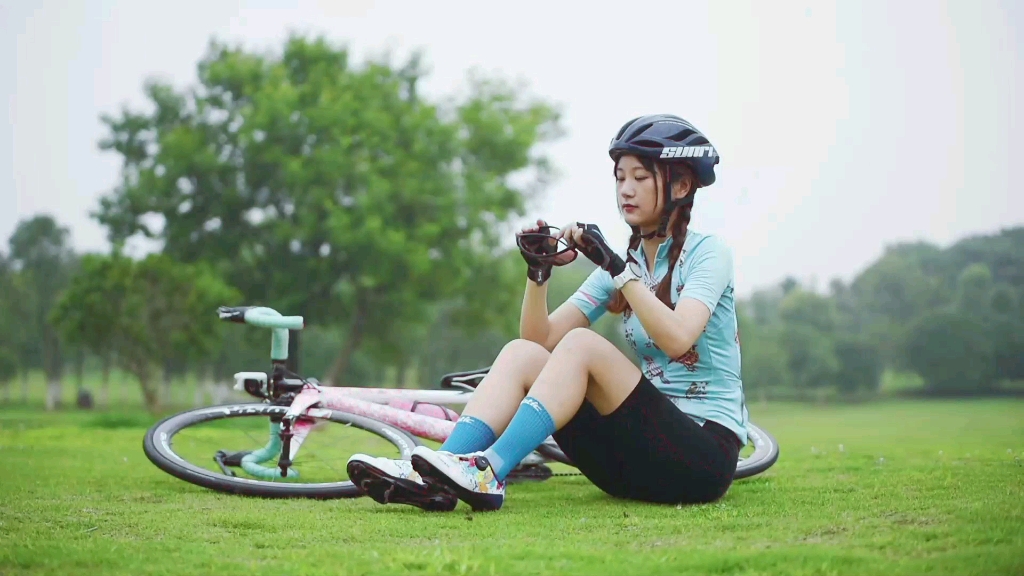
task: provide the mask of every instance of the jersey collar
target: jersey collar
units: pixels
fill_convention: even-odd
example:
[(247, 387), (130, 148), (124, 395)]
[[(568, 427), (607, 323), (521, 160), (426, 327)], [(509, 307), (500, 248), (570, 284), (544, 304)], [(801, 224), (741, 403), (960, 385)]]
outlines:
[[(661, 264), (666, 261), (673, 242), (673, 237), (667, 237), (659, 246), (655, 256), (655, 271)], [(695, 234), (692, 230), (688, 229), (686, 235), (680, 257), (685, 259), (685, 255), (690, 251), (695, 240)], [(643, 242), (636, 248), (628, 251), (638, 262), (643, 263), (647, 261), (643, 252)]]

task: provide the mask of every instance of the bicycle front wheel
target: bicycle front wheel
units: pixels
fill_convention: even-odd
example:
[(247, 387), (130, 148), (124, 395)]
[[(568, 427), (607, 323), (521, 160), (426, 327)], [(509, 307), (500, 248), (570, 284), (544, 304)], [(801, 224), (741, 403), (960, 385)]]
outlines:
[(276, 470), (280, 447), (273, 422), (285, 414), (289, 407), (254, 403), (243, 403), (201, 408), (170, 416), (153, 425), (145, 436), (143, 445), (145, 454), (153, 464), (169, 474), (192, 484), (226, 493), (277, 498), (303, 497), (324, 499), (357, 497), (363, 494), (347, 477), (346, 462), (353, 453), (361, 452), (384, 457), (410, 459), (412, 450), (421, 443), (405, 431), (373, 419), (333, 410), (321, 411), (289, 467), (295, 474), (285, 478), (267, 473), (254, 477), (252, 461), (243, 467), (242, 460), (244, 455), (258, 455), (266, 471)]

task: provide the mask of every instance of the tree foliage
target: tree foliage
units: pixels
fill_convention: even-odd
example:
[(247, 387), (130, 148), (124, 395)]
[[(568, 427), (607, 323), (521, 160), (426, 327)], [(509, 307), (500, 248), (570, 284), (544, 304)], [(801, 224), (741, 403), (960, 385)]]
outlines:
[[(387, 58), (354, 63), (348, 51), (319, 38), (292, 36), (278, 53), (259, 53), (214, 42), (197, 66), (196, 84), (182, 90), (157, 81), (146, 82), (147, 111), (127, 109), (103, 118), (108, 132), (99, 145), (122, 159), (120, 180), (94, 213), (114, 241), (113, 255), (75, 256), (68, 245), (69, 231), (44, 214), (20, 222), (0, 263), (0, 371), (43, 369), (50, 383), (48, 406), (55, 407), (65, 363), (83, 365), (84, 353), (113, 360), (139, 378), (148, 404), (156, 408), (155, 374), (198, 367), (222, 381), (233, 371), (256, 368), (266, 360), (266, 333), (254, 330), (221, 330), (212, 312), (221, 303), (263, 304), (308, 318), (305, 353), (295, 354), (331, 383), (380, 384), (393, 373), (393, 382), (431, 385), (442, 373), (486, 365), (518, 329), (524, 262), (510, 246), (511, 220), (520, 215), (555, 174), (542, 147), (561, 135), (558, 110), (499, 79), (473, 75), (458, 93), (427, 98), (419, 87), (426, 76), (420, 55), (396, 63)], [(886, 370), (912, 370), (924, 379), (929, 393), (988, 393), (1024, 376), (1024, 227), (964, 239), (945, 249), (922, 241), (893, 245), (849, 282), (833, 279), (823, 294), (789, 277), (738, 302), (744, 386), (756, 394), (780, 391), (810, 398), (824, 393), (859, 394), (878, 390)], [(594, 268), (582, 259), (557, 271), (549, 284), (549, 309), (560, 306)], [(158, 241), (159, 253), (139, 262), (120, 255), (125, 242), (140, 235)], [(626, 351), (617, 316), (607, 315), (593, 327)]]
[[(205, 261), (216, 266), (247, 300), (309, 317), (311, 322), (345, 326), (345, 343), (324, 380), (330, 381), (345, 371), (351, 356), (363, 342), (387, 342), (394, 326), (429, 324), (431, 305), (454, 299), (475, 311), (473, 293), (485, 292), (473, 277), (492, 268), (510, 218), (522, 214), (527, 201), (552, 175), (548, 161), (535, 146), (559, 135), (559, 114), (547, 103), (527, 100), (505, 82), (473, 75), (464, 96), (442, 104), (425, 99), (417, 89), (424, 75), (418, 54), (399, 66), (383, 59), (355, 65), (348, 51), (325, 40), (290, 37), (280, 55), (259, 54), (213, 42), (198, 67), (198, 85), (184, 91), (153, 81), (145, 87), (154, 111), (147, 113), (124, 110), (118, 117), (104, 117), (109, 133), (101, 146), (122, 156), (122, 183), (102, 201), (97, 216), (117, 243), (137, 234), (163, 241), (163, 253), (183, 262)], [(155, 216), (160, 228), (149, 225)]]
[(941, 310), (924, 315), (909, 327), (906, 354), (914, 370), (923, 377), (930, 388), (939, 392), (976, 392), (991, 386), (993, 373), (993, 344), (985, 329), (985, 324), (979, 319), (950, 310)]
[(18, 330), (23, 331), (20, 341), (22, 352), (29, 356), (34, 352), (38, 354), (38, 360), (46, 375), (48, 383), (46, 405), (49, 410), (60, 406), (61, 385), (64, 363), (61, 344), (57, 334), (47, 322), (49, 312), (74, 269), (74, 255), (68, 243), (69, 229), (59, 225), (50, 215), (40, 215), (20, 222), (9, 240), (9, 267), (17, 272), (17, 277), (12, 280), (8, 288), (16, 300), (13, 304), (12, 317), (17, 319)]
[(94, 351), (101, 352), (116, 348), (118, 364), (138, 378), (148, 408), (156, 412), (161, 407), (156, 382), (157, 371), (169, 362), (197, 354), (206, 355), (212, 354), (221, 340), (220, 325), (215, 312), (218, 305), (238, 300), (238, 292), (228, 286), (206, 266), (179, 263), (164, 255), (152, 255), (139, 262), (116, 255), (106, 257), (90, 257), (55, 307), (52, 319), (69, 341), (82, 342), (95, 338)]

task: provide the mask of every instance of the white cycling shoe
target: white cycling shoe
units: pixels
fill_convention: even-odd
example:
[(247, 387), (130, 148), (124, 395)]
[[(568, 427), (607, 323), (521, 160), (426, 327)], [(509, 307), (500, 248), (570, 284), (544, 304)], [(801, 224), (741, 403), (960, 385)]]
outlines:
[(412, 505), (428, 511), (453, 511), (458, 503), (457, 497), (446, 490), (436, 488), (425, 483), (409, 461), (369, 456), (364, 454), (355, 454), (348, 460), (347, 467), (349, 478), (358, 488), (377, 502), (383, 504), (391, 503)]
[(412, 466), (426, 484), (436, 489), (446, 491), (471, 506), (474, 511), (488, 511), (500, 509), (503, 503), (506, 482), (497, 480), (490, 464), (481, 452), (459, 455), (433, 450), (424, 446), (419, 446), (412, 452)]

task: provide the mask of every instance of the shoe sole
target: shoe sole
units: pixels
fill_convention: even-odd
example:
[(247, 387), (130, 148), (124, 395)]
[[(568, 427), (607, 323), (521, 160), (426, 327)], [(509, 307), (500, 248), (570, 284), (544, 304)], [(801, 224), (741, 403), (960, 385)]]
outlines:
[(503, 500), (495, 506), (492, 502), (488, 502), (486, 496), (490, 495), (477, 493), (467, 489), (453, 482), (430, 462), (417, 454), (413, 454), (411, 458), (412, 466), (420, 475), (425, 483), (436, 490), (444, 491), (469, 505), (474, 512), (480, 512), (495, 511), (501, 508)]
[(365, 494), (380, 504), (405, 504), (417, 507), (427, 511), (448, 512), (456, 508), (458, 500), (455, 496), (444, 491), (438, 491), (410, 480), (394, 477), (369, 464), (353, 460), (346, 466), (350, 480)]

